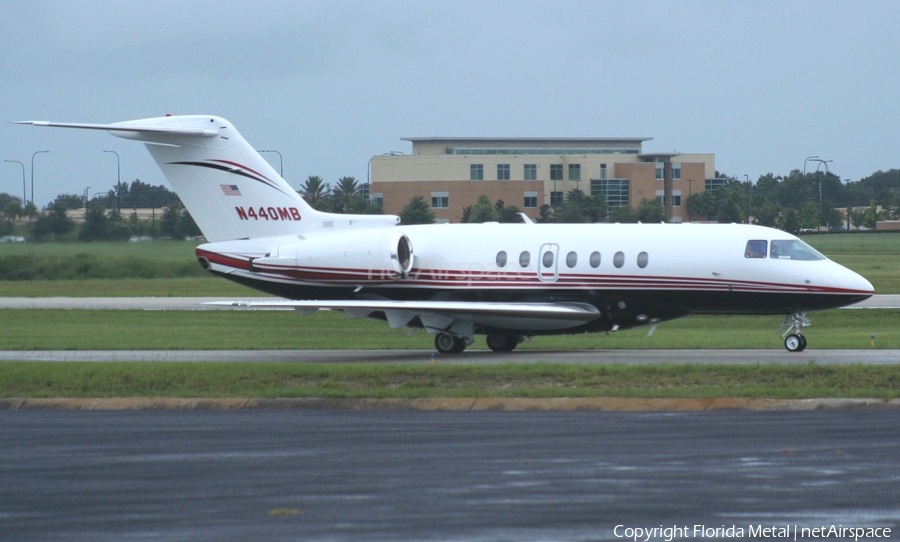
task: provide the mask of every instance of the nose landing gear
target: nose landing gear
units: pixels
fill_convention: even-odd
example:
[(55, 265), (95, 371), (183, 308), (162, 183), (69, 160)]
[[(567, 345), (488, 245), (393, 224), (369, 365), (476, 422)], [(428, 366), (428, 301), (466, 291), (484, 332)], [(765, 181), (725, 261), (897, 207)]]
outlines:
[(802, 333), (803, 328), (810, 327), (811, 323), (804, 313), (797, 312), (787, 316), (779, 328), (779, 331), (784, 330), (783, 335), (785, 348), (791, 352), (802, 352), (807, 346), (807, 339)]

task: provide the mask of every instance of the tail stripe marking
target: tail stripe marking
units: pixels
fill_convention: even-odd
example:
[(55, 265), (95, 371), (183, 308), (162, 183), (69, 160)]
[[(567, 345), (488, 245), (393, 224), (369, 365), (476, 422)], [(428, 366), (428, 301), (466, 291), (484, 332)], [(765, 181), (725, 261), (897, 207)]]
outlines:
[(251, 169), (236, 163), (220, 160), (215, 160), (215, 162), (221, 162), (234, 165), (224, 165), (205, 162), (193, 162), (189, 161), (181, 162), (168, 162), (172, 165), (185, 165), (209, 168), (226, 172), (242, 176), (261, 183), (286, 195), (293, 197), (292, 195), (285, 192), (278, 187), (274, 182)]

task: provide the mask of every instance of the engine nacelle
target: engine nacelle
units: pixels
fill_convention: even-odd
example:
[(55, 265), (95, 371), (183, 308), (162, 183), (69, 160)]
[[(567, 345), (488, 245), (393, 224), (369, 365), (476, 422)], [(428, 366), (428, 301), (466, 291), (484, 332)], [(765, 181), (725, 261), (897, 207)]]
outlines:
[(293, 267), (302, 272), (310, 271), (342, 280), (355, 276), (370, 278), (396, 279), (407, 277), (414, 264), (414, 254), (412, 244), (407, 235), (393, 228), (375, 228), (359, 230), (345, 230), (311, 235), (280, 244), (265, 256), (253, 260), (253, 270), (257, 272), (271, 272), (288, 271)]

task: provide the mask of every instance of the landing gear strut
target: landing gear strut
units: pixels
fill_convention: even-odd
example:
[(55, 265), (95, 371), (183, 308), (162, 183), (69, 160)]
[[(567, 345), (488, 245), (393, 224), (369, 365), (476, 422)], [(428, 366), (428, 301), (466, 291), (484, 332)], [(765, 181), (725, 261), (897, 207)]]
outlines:
[(457, 337), (448, 333), (438, 333), (435, 337), (435, 347), (441, 354), (451, 354), (460, 353), (464, 351), (467, 345), (467, 342), (465, 338)]
[(803, 329), (812, 325), (804, 313), (799, 312), (787, 316), (778, 331), (784, 329), (783, 335), (785, 348), (791, 352), (802, 352), (807, 346), (807, 339), (802, 333)]

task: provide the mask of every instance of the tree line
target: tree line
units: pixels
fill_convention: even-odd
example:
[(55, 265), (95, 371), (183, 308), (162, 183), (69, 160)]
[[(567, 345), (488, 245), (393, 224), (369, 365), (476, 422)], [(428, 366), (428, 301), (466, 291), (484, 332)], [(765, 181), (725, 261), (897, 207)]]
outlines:
[[(819, 171), (808, 173), (795, 170), (785, 176), (763, 175), (754, 183), (716, 172), (716, 177), (724, 180), (720, 187), (689, 195), (685, 205), (692, 220), (729, 222), (749, 222), (793, 232), (821, 227), (841, 227), (847, 210), (852, 228), (874, 228), (876, 221), (900, 219), (900, 170), (893, 169), (886, 172), (880, 171), (858, 181), (845, 183), (835, 174)], [(134, 235), (163, 236), (178, 238), (199, 235), (199, 230), (175, 193), (162, 186), (152, 186), (137, 179), (130, 184), (121, 182), (106, 193), (97, 194), (86, 202), (84, 195), (61, 194), (40, 212), (31, 201), (23, 205), (21, 198), (0, 192), (0, 235), (13, 234), (16, 221), (27, 220), (26, 230), (37, 240), (58, 239), (76, 230), (75, 225), (65, 214), (68, 209), (85, 208), (85, 222), (77, 231), (77, 239), (86, 240), (126, 239)], [(588, 195), (579, 189), (571, 189), (557, 205), (544, 204), (539, 209), (539, 222), (551, 223), (632, 222), (660, 222), (665, 220), (665, 209), (660, 198), (645, 198), (634, 207), (609, 207), (602, 195)], [(368, 198), (363, 186), (353, 177), (341, 177), (333, 187), (318, 176), (310, 175), (297, 191), (313, 208), (326, 212), (364, 214), (383, 213), (381, 206)], [(463, 209), (460, 222), (520, 222), (520, 209), (501, 200), (493, 201), (483, 194), (475, 203)], [(400, 212), (402, 224), (433, 224), (435, 217), (429, 202), (417, 195)], [(141, 208), (158, 208), (162, 210), (159, 219), (141, 220), (133, 210)]]
[[(38, 241), (57, 240), (73, 237), (81, 241), (124, 240), (134, 236), (167, 237), (180, 239), (200, 235), (200, 230), (175, 193), (162, 186), (149, 185), (137, 179), (129, 185), (120, 181), (113, 189), (86, 200), (85, 195), (71, 194), (60, 194), (39, 212), (31, 201), (23, 207), (20, 199), (8, 194), (0, 194), (0, 207), (3, 211), (3, 219), (0, 223), (0, 234), (9, 235), (15, 231), (15, 221), (28, 220), (24, 227), (31, 238)], [(157, 208), (161, 209), (158, 219), (154, 213), (149, 221), (139, 218), (136, 209)], [(66, 212), (75, 209), (85, 209), (84, 222), (78, 227)]]
[[(754, 184), (716, 171), (716, 178), (723, 181), (719, 186), (688, 196), (686, 204), (690, 220), (726, 223), (751, 223), (778, 228), (792, 233), (823, 227), (831, 229), (842, 228), (848, 215), (851, 228), (873, 229), (878, 221), (900, 219), (900, 170), (893, 169), (886, 172), (880, 171), (856, 182), (844, 182), (835, 174), (820, 171), (807, 173), (795, 170), (786, 176), (762, 175)], [(545, 204), (540, 207), (538, 222), (578, 223), (594, 222), (645, 223), (665, 221), (665, 209), (661, 198), (644, 198), (635, 206), (609, 207), (602, 195), (589, 196), (578, 189), (573, 189), (555, 206)], [(514, 222), (519, 220), (516, 206), (506, 206), (502, 199), (492, 203), (484, 194), (472, 205), (463, 210), (461, 222)], [(424, 198), (414, 197), (399, 213), (404, 224), (420, 224), (434, 222), (434, 215)]]

